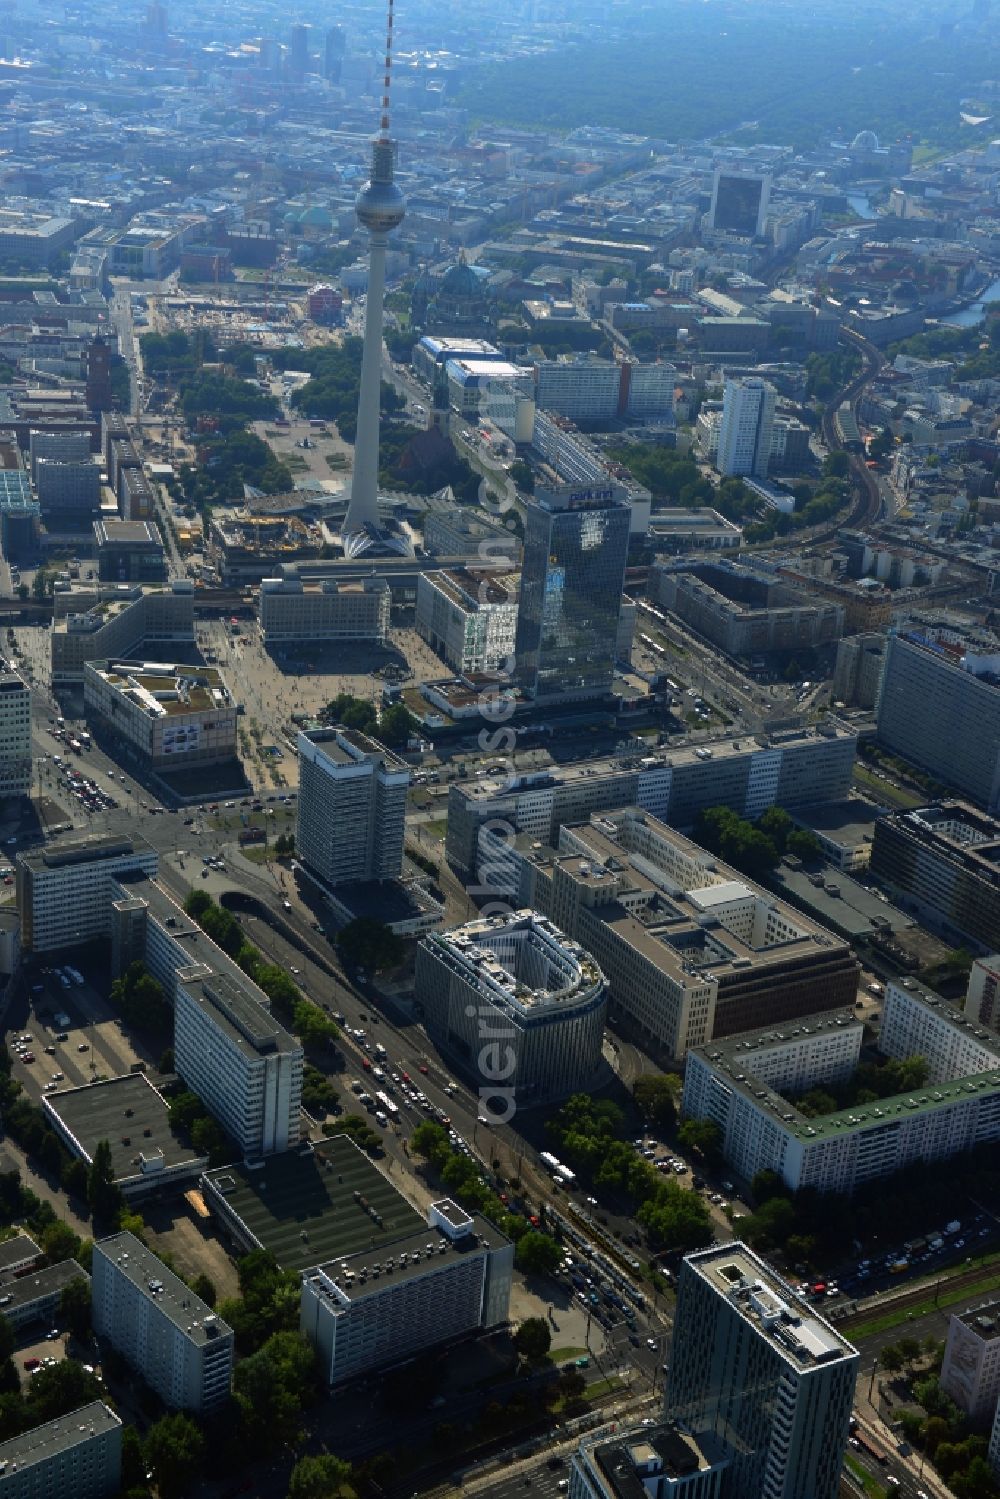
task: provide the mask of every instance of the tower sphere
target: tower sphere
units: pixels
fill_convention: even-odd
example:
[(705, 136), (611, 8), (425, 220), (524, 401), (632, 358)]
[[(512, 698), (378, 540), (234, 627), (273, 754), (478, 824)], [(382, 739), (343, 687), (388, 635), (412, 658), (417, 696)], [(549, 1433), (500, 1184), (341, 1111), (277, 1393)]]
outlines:
[(374, 234), (385, 234), (398, 227), (405, 217), (405, 201), (403, 193), (394, 182), (371, 180), (358, 194), (355, 205), (357, 217), (361, 226)]

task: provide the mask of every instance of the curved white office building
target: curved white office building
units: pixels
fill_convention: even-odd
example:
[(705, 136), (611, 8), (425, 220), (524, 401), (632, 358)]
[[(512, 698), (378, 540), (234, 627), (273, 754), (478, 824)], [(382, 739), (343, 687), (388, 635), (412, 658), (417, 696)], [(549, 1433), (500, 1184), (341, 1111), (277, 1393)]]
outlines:
[(415, 995), (423, 1007), (427, 1034), (479, 1088), (485, 1111), (501, 1116), (514, 1104), (529, 1105), (564, 1096), (591, 1085), (600, 1061), (607, 1002), (607, 981), (594, 959), (546, 918), (528, 910), (477, 920), (453, 931), (427, 936), (417, 949)]

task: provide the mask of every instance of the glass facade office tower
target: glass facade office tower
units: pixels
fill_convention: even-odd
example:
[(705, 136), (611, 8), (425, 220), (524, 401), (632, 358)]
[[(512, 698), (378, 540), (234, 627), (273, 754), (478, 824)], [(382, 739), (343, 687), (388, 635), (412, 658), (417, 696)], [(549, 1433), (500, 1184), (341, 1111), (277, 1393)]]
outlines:
[(680, 1272), (665, 1407), (666, 1416), (684, 1429), (720, 1440), (731, 1461), (722, 1487), (726, 1499), (837, 1499), (859, 1356), (856, 1350), (742, 1243), (736, 1242), (695, 1252), (684, 1259)]
[(612, 687), (617, 633), (629, 539), (631, 513), (628, 503), (614, 498), (611, 489), (598, 487), (551, 493), (527, 505), (521, 589), (516, 642), (517, 683), (535, 701), (557, 703), (606, 696)]

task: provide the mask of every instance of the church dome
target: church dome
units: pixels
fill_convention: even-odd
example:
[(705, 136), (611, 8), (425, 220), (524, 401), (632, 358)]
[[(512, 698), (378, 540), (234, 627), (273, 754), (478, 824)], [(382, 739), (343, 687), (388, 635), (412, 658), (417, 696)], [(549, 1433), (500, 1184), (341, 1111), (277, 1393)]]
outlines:
[(481, 298), (482, 294), (480, 279), (466, 261), (462, 260), (447, 271), (441, 283), (441, 291), (446, 297), (471, 300)]

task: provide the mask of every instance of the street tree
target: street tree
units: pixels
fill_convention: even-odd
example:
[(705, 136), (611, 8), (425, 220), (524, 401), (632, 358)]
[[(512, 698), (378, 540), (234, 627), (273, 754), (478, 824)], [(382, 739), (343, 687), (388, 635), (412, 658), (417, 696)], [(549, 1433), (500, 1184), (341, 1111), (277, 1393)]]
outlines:
[(295, 1465), (290, 1476), (287, 1499), (337, 1499), (354, 1494), (351, 1485), (352, 1469), (350, 1464), (330, 1454), (304, 1455)]
[(561, 1261), (562, 1253), (560, 1247), (550, 1235), (534, 1229), (524, 1232), (518, 1241), (515, 1253), (515, 1262), (519, 1270), (526, 1275), (553, 1273)]
[(89, 1280), (81, 1276), (70, 1281), (63, 1287), (60, 1297), (60, 1306), (59, 1313), (60, 1321), (71, 1333), (80, 1338), (87, 1336), (91, 1327), (91, 1293)]
[(153, 1474), (160, 1499), (186, 1499), (193, 1490), (202, 1470), (205, 1454), (205, 1443), (201, 1430), (190, 1417), (182, 1413), (174, 1413), (162, 1417), (150, 1427), (145, 1439), (144, 1450), (147, 1463)]
[(103, 1226), (111, 1225), (116, 1222), (122, 1205), (121, 1193), (115, 1184), (110, 1142), (105, 1138), (96, 1144), (88, 1179), (87, 1200), (95, 1221)]
[(541, 1363), (547, 1356), (551, 1346), (551, 1334), (547, 1321), (541, 1317), (529, 1317), (521, 1323), (514, 1337), (515, 1347), (520, 1355), (529, 1363)]
[(637, 1108), (647, 1121), (661, 1131), (673, 1129), (676, 1119), (676, 1108), (680, 1086), (680, 1079), (670, 1074), (646, 1073), (637, 1078), (633, 1086), (633, 1095)]

